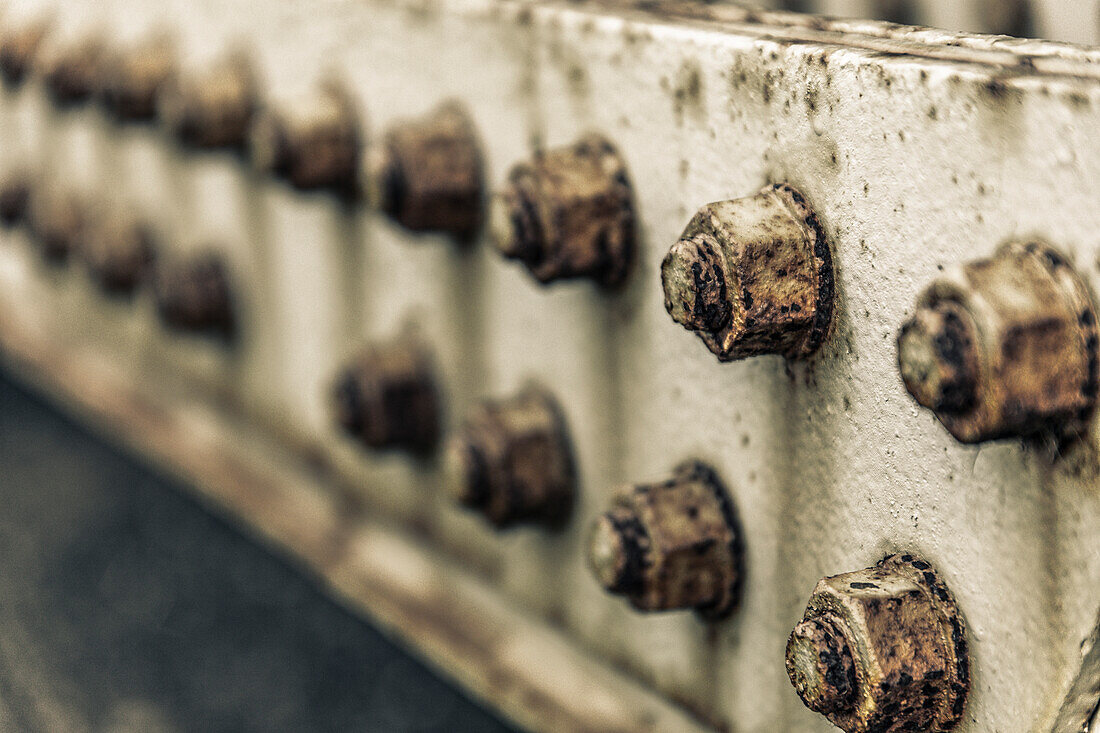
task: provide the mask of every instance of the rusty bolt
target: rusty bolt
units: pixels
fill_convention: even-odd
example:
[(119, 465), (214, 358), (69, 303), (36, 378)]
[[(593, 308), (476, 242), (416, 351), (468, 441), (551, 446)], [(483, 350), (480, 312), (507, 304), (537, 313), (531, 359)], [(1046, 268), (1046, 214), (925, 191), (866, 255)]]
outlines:
[(279, 176), (299, 190), (330, 190), (346, 195), (358, 193), (361, 149), (360, 121), (353, 100), (347, 91), (333, 83), (323, 84), (316, 96), (280, 109), (270, 109), (260, 114), (253, 125), (250, 140), (253, 165), (258, 170)]
[(89, 273), (94, 281), (107, 293), (124, 295), (131, 294), (149, 275), (155, 252), (154, 235), (150, 226), (134, 215), (118, 212), (98, 219), (89, 229), (82, 252)]
[(168, 35), (159, 35), (132, 48), (113, 54), (103, 62), (99, 84), (99, 92), (103, 105), (114, 118), (124, 122), (147, 121), (156, 117), (159, 95), (176, 73), (176, 47)]
[(593, 524), (588, 550), (589, 564), (599, 582), (608, 592), (627, 597), (638, 610), (651, 611), (692, 608), (708, 619), (718, 619), (731, 613), (738, 603), (743, 572), (743, 536), (735, 509), (722, 482), (711, 468), (697, 461), (679, 465), (671, 479), (661, 483), (623, 487), (610, 510)]
[(161, 320), (170, 328), (184, 332), (210, 334), (228, 339), (234, 334), (237, 324), (228, 270), (220, 255), (210, 250), (156, 261), (153, 276), (154, 297)]
[(87, 101), (95, 91), (101, 77), (106, 48), (105, 40), (97, 33), (90, 33), (79, 37), (48, 45), (41, 55), (38, 64), (38, 70), (48, 94), (57, 107), (70, 107)]
[(389, 128), (382, 146), (372, 151), (366, 175), (369, 197), (375, 205), (401, 225), (412, 231), (443, 231), (465, 240), (472, 238), (482, 226), (484, 200), (482, 158), (473, 123), (459, 103), (448, 101), (421, 120), (403, 121)]
[(37, 63), (37, 58), (50, 27), (49, 20), (37, 19), (25, 24), (5, 30), (0, 37), (0, 76), (8, 87), (18, 87), (24, 82), (30, 69)]
[(770, 185), (751, 197), (708, 204), (698, 211), (663, 261), (661, 274), (667, 310), (674, 320), (699, 336), (720, 361), (731, 361), (773, 352), (793, 359), (810, 355), (823, 343), (832, 322), (834, 282), (830, 249), (817, 218), (803, 196), (788, 185)]
[(47, 261), (56, 264), (64, 263), (70, 256), (82, 248), (91, 214), (91, 209), (85, 197), (74, 191), (47, 187), (36, 190), (30, 198), (27, 215), (29, 232)]
[(201, 149), (230, 148), (243, 148), (247, 143), (249, 132), (258, 104), (258, 88), (255, 75), (247, 58), (240, 54), (233, 54), (198, 75), (186, 75), (169, 83), (160, 98), (160, 116), (168, 128), (182, 143)]
[(492, 524), (502, 528), (521, 523), (535, 522), (558, 526), (567, 518), (572, 507), (576, 483), (572, 451), (563, 416), (553, 398), (542, 388), (530, 386), (511, 399), (484, 403), (474, 410), (450, 445), (448, 460), (451, 473), (449, 488), (460, 503), (483, 513)]
[(932, 283), (920, 297), (915, 316), (902, 327), (898, 339), (899, 364), (904, 384), (920, 405), (932, 409), (950, 433), (963, 443), (972, 443), (1044, 432), (1065, 438), (1081, 431), (1092, 413), (1100, 383), (1100, 347), (1094, 306), (1086, 285), (1062, 256), (1044, 243), (1006, 243), (989, 259), (975, 261)]
[(440, 435), (441, 410), (433, 364), (425, 348), (411, 338), (400, 339), (368, 346), (339, 374), (333, 390), (333, 400), (337, 422), (343, 430), (373, 448), (401, 447), (415, 451), (427, 451), (435, 446)]
[(890, 555), (872, 568), (821, 579), (815, 588), (802, 621), (797, 624), (788, 642), (785, 662), (792, 684), (809, 709), (819, 712), (846, 733), (900, 733), (904, 731), (948, 732), (961, 720), (969, 690), (969, 661), (965, 625), (954, 599), (929, 563), (910, 555)]
[(11, 226), (21, 223), (26, 217), (29, 204), (32, 181), (32, 175), (25, 169), (18, 168), (10, 171), (0, 179), (0, 223), (6, 226)]
[(606, 286), (615, 286), (625, 279), (634, 254), (635, 241), (632, 194), (623, 160), (608, 141), (597, 135), (589, 135), (570, 146), (536, 154), (532, 162), (516, 165), (510, 172), (506, 188), (494, 203), (492, 229), (498, 250), (505, 256), (523, 262), (537, 280), (544, 283), (560, 279), (588, 277)]

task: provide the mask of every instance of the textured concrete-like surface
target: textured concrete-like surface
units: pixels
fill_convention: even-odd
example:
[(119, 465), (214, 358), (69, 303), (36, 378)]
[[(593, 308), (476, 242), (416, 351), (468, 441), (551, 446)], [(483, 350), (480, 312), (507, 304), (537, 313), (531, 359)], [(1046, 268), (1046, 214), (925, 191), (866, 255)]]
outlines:
[(0, 729), (7, 731), (143, 731), (429, 731), (502, 732), (510, 730), (375, 631), (336, 606), (299, 575), (181, 494), (179, 487), (93, 437), (0, 375), (0, 557)]

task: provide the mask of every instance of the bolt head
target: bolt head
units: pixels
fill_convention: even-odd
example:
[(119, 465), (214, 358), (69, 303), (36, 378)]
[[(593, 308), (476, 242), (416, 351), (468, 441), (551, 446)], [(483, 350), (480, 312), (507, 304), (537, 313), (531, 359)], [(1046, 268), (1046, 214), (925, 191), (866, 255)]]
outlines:
[(672, 247), (662, 263), (662, 280), (665, 296), (665, 306), (674, 320), (689, 330), (700, 331), (718, 331), (728, 323), (732, 312), (732, 306), (727, 289), (725, 266), (720, 253), (720, 246), (704, 233), (680, 240)]
[(791, 359), (808, 356), (820, 346), (831, 328), (833, 305), (833, 275), (831, 253), (821, 227), (803, 195), (787, 185), (771, 185), (750, 197), (707, 204), (698, 210), (663, 261), (662, 274), (665, 307), (674, 320), (695, 333), (722, 362), (764, 354), (779, 354)]
[(977, 398), (977, 332), (972, 319), (967, 311), (957, 304), (944, 301), (932, 307), (920, 308), (912, 320), (902, 327), (898, 341), (898, 356), (901, 375), (907, 389), (921, 405), (939, 412), (958, 414), (972, 407)]
[(588, 563), (596, 579), (607, 592), (617, 593), (626, 585), (629, 563), (627, 541), (620, 527), (611, 515), (605, 514), (597, 519), (592, 528), (588, 544)]
[(823, 618), (802, 620), (795, 628), (789, 639), (786, 652), (786, 667), (793, 686), (808, 708), (820, 713), (829, 713), (851, 708), (855, 704), (856, 688), (854, 659), (844, 635), (833, 621)]
[(964, 622), (952, 596), (929, 563), (912, 555), (892, 555), (870, 568), (822, 579), (815, 588), (803, 619), (794, 630), (788, 643), (786, 665), (793, 685), (808, 707), (822, 714), (846, 733), (898, 733), (915, 730), (944, 733), (953, 729), (962, 716), (969, 687), (969, 659)]

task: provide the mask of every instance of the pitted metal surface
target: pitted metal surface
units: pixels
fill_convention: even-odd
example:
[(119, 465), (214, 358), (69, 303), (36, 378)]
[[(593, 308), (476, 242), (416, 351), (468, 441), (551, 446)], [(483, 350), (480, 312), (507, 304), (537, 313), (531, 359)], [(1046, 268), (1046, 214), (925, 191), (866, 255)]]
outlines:
[[(1, 166), (40, 159), (85, 193), (110, 180), (120, 197), (137, 196), (165, 231), (165, 254), (185, 255), (197, 240), (211, 242), (232, 272), (242, 337), (231, 350), (149, 326), (141, 297), (126, 306), (104, 301), (73, 271), (48, 271), (28, 256), (20, 226), (4, 233), (0, 254), (0, 332), (24, 314), (60, 354), (93, 352), (137, 385), (183, 380), (197, 404), (233, 405), (357, 506), (365, 507), (408, 539), (476, 574), (484, 597), (510, 604), (589, 659), (616, 669), (682, 715), (671, 728), (825, 733), (832, 725), (802, 705), (787, 679), (782, 650), (815, 582), (907, 547), (934, 561), (969, 622), (971, 690), (958, 732), (1080, 730), (1096, 708), (1098, 591), (1097, 425), (1089, 419), (1072, 426), (1076, 440), (961, 444), (907, 394), (898, 373), (896, 337), (925, 285), (959, 264), (991, 257), (1000, 241), (1051, 241), (1089, 290), (1097, 285), (1095, 233), (1100, 227), (1090, 182), (1099, 179), (1100, 53), (1093, 49), (698, 3), (484, 3), (479, 0), (264, 4), (262, 21), (244, 0), (179, 7), (73, 1), (60, 10), (66, 29), (82, 14), (108, 28), (110, 44), (142, 37), (162, 11), (180, 31), (180, 68), (202, 68), (220, 49), (211, 27), (249, 37), (259, 100), (275, 110), (333, 70), (347, 84), (364, 141), (447, 100), (459, 98), (482, 143), (486, 191), (508, 193), (510, 165), (569, 148), (594, 130), (614, 148), (616, 169), (629, 172), (633, 258), (619, 288), (570, 283), (544, 289), (475, 235), (466, 247), (428, 246), (366, 209), (258, 180), (228, 156), (183, 156), (153, 129), (103, 127), (95, 109), (55, 115), (38, 81), (3, 94)], [(370, 451), (337, 436), (327, 395), (348, 348), (399, 329), (415, 320), (438, 359), (435, 377), (459, 416), (482, 394), (510, 395), (532, 377), (554, 394), (569, 419), (579, 487), (570, 520), (555, 532), (498, 533), (437, 493), (445, 467), (432, 456)], [(781, 181), (803, 194), (829, 244), (835, 289), (828, 336), (813, 349), (797, 349), (803, 325), (783, 324), (781, 354), (722, 364), (670, 319), (658, 281), (662, 261), (702, 203), (727, 201)], [(701, 456), (735, 489), (747, 552), (739, 613), (705, 624), (693, 613), (641, 614), (601, 590), (585, 566), (587, 530), (612, 500), (611, 487), (666, 472), (675, 456)], [(463, 644), (453, 617), (363, 593), (358, 596), (408, 634), (428, 634), (427, 652), (521, 717), (537, 698), (567, 708), (556, 729), (661, 729), (655, 718), (587, 694), (582, 704), (530, 692), (568, 685), (572, 669), (539, 666), (554, 655), (517, 634), (498, 644)], [(385, 587), (402, 599), (450, 578), (376, 540), (355, 562), (387, 574)], [(623, 233), (622, 196), (612, 193), (580, 227), (558, 272), (568, 272), (576, 252), (626, 240), (590, 232)], [(941, 373), (918, 389), (942, 406), (961, 410), (979, 361), (931, 356)], [(962, 343), (984, 325), (963, 313), (920, 315), (925, 327)], [(698, 326), (722, 329), (726, 308), (704, 287)], [(21, 28), (29, 14), (16, 9), (3, 28)], [(823, 623), (801, 635), (827, 644)], [(539, 677), (542, 687), (501, 683)], [(848, 657), (830, 630), (836, 657)], [(424, 605), (448, 595), (417, 595)]]

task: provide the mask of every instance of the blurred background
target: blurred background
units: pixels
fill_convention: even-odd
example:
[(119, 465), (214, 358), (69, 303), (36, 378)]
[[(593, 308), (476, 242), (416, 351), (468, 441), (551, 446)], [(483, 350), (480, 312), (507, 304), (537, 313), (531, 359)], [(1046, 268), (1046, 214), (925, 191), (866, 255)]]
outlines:
[(487, 713), (402, 650), (319, 593), (308, 580), (196, 504), (179, 486), (92, 436), (0, 373), (0, 487), (5, 501), (0, 524), (0, 731), (148, 731), (460, 731), (493, 733), (514, 730)]

